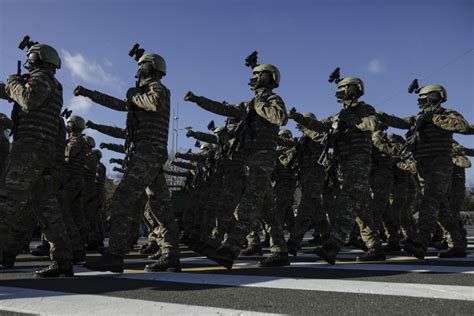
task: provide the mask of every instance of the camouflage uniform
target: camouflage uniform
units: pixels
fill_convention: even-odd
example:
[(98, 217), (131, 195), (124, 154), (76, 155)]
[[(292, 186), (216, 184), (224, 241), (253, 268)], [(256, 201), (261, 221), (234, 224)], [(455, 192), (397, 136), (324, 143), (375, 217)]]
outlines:
[(301, 189), (301, 200), (297, 208), (297, 213), (294, 226), (290, 233), (290, 238), (288, 243), (295, 253), (311, 224), (327, 239), (330, 230), (330, 225), (322, 205), (322, 197), (326, 174), (324, 167), (317, 163), (324, 149), (323, 143), (323, 134), (314, 131), (308, 128), (314, 120), (310, 117), (306, 117), (299, 113), (295, 113), (291, 118), (299, 124), (303, 133), (296, 148), (297, 152), (298, 178), (298, 182)]
[(20, 226), (21, 211), (30, 198), (36, 207), (34, 208), (36, 215), (51, 246), (51, 259), (57, 262), (70, 263), (72, 256), (70, 240), (59, 208), (52, 173), (52, 162), (54, 158), (56, 136), (59, 131), (59, 116), (62, 105), (62, 86), (55, 78), (52, 72), (38, 68), (30, 72), (26, 84), (20, 76), (10, 76), (6, 88), (7, 93), (16, 103), (15, 107), (16, 125), (14, 129), (14, 140), (9, 160), (5, 168), (4, 176), (0, 185), (0, 251), (7, 251), (7, 249), (19, 249), (16, 245), (19, 241), (12, 230)]
[(13, 122), (7, 117), (3, 114), (0, 113), (0, 175), (1, 175), (5, 165), (10, 149), (10, 144), (9, 139), (6, 134), (9, 130), (11, 130)]
[[(178, 230), (172, 209), (168, 188), (162, 168), (167, 159), (167, 145), (170, 105), (170, 92), (159, 80), (154, 78), (146, 82), (142, 82), (140, 88), (128, 90), (130, 94), (128, 103), (96, 92), (89, 95), (93, 101), (113, 109), (121, 111), (128, 111), (127, 126), (128, 147), (127, 145), (128, 157), (127, 166), (124, 175), (111, 200), (109, 207), (112, 211), (109, 247), (108, 253), (118, 258), (123, 258), (127, 252), (130, 235), (130, 228), (137, 213), (144, 209), (137, 209), (136, 205), (145, 190), (147, 201), (147, 205), (156, 219), (160, 224), (163, 238), (161, 248), (164, 257), (178, 256), (179, 252), (178, 237)], [(93, 265), (87, 265), (92, 268), (97, 268)]]
[(242, 150), (246, 158), (246, 165), (248, 172), (245, 181), (245, 186), (234, 214), (235, 218), (235, 223), (224, 242), (222, 247), (229, 250), (234, 256), (238, 255), (248, 233), (254, 228), (254, 224), (259, 216), (258, 206), (263, 202), (265, 206), (262, 216), (269, 225), (272, 239), (271, 251), (277, 253), (287, 253), (286, 243), (283, 234), (282, 224), (275, 216), (274, 212), (275, 202), (271, 186), (271, 176), (276, 162), (276, 144), (279, 126), (286, 124), (287, 117), (285, 107), (282, 99), (268, 89), (261, 88), (256, 91), (256, 96), (252, 101), (241, 103), (236, 106), (232, 106), (210, 100), (203, 97), (196, 97), (196, 103), (203, 108), (217, 114), (240, 119), (247, 117), (241, 121), (246, 126), (242, 130)]
[(416, 161), (418, 174), (424, 185), (419, 213), (417, 242), (426, 250), (431, 240), (431, 235), (435, 230), (437, 218), (453, 240), (448, 244), (452, 248), (465, 248), (460, 231), (459, 223), (448, 210), (448, 191), (452, 177), (453, 164), (452, 159), (452, 141), (454, 132), (467, 130), (468, 124), (460, 114), (452, 110), (446, 109), (440, 106), (430, 106), (425, 108), (418, 115), (401, 119), (394, 116), (383, 114), (383, 121), (388, 125), (398, 128), (407, 129), (413, 126), (418, 126), (417, 132), (419, 136), (412, 153)]
[(341, 184), (342, 188), (340, 194), (336, 197), (335, 208), (337, 213), (328, 239), (323, 246), (340, 250), (344, 245), (346, 238), (353, 229), (354, 217), (359, 226), (362, 239), (370, 250), (381, 249), (381, 243), (376, 231), (371, 213), (368, 208), (369, 193), (369, 177), (372, 161), (371, 157), (372, 149), (372, 132), (377, 128), (378, 122), (374, 108), (362, 102), (357, 102), (341, 110), (335, 117), (320, 121), (314, 120), (305, 127), (319, 132), (328, 131), (337, 121), (337, 130), (334, 141), (335, 151), (342, 178)]

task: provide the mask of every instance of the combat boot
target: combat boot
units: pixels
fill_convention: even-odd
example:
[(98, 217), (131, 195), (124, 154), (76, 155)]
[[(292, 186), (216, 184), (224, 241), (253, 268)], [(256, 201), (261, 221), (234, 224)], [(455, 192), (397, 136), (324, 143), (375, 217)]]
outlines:
[(259, 245), (253, 245), (241, 250), (240, 255), (241, 256), (248, 256), (263, 255), (263, 251), (261, 246)]
[(380, 248), (378, 249), (371, 249), (364, 253), (363, 255), (357, 256), (356, 261), (361, 262), (380, 261), (385, 261), (386, 259), (386, 257), (384, 251)]
[(319, 247), (314, 250), (314, 253), (329, 264), (334, 265), (336, 261), (336, 257), (338, 252), (338, 250), (335, 245), (329, 244), (325, 244), (321, 247)]
[(213, 248), (215, 247), (208, 246), (203, 252), (208, 258), (225, 267), (225, 268), (230, 270), (232, 268), (234, 260), (236, 256), (231, 252), (229, 248), (222, 246), (218, 248)]
[(425, 248), (419, 243), (417, 242), (412, 241), (408, 241), (404, 244), (403, 249), (404, 251), (410, 254), (411, 254), (417, 258), (423, 260), (426, 252)]
[(50, 248), (43, 245), (40, 245), (31, 251), (31, 254), (34, 256), (49, 256), (50, 254)]
[(446, 241), (433, 241), (430, 243), (430, 247), (433, 247), (439, 250), (448, 249), (448, 245)]
[(368, 249), (364, 242), (361, 240), (357, 238), (350, 238), (350, 239), (346, 244), (345, 246), (353, 247), (359, 249), (363, 250), (364, 252), (368, 251)]
[(7, 251), (3, 251), (2, 256), (3, 258), (1, 263), (3, 267), (8, 268), (13, 268), (15, 264), (16, 259), (16, 255), (14, 253)]
[(145, 266), (145, 271), (148, 272), (180, 272), (181, 270), (180, 260), (178, 256), (162, 256), (160, 259), (153, 263)]
[(265, 238), (263, 242), (262, 241), (262, 246), (265, 247), (270, 247), (270, 234), (266, 233), (265, 234)]
[(91, 262), (87, 262), (83, 265), (88, 269), (96, 271), (109, 271), (118, 273), (122, 273), (124, 268), (124, 262), (122, 257), (121, 257), (106, 253), (96, 260)]
[(448, 250), (444, 252), (440, 252), (438, 255), (439, 258), (462, 258), (467, 257), (467, 254), (464, 248), (449, 248)]
[(391, 241), (393, 242), (388, 242), (384, 247), (383, 245), (383, 250), (386, 252), (392, 252), (401, 251), (401, 248), (399, 243), (395, 242)]
[(290, 239), (287, 241), (288, 253), (294, 256), (297, 256), (297, 253), (299, 248), (297, 244), (293, 241)]
[(322, 239), (320, 235), (318, 234), (314, 235), (313, 234), (313, 238), (309, 240), (308, 239), (308, 243), (315, 245), (322, 245)]
[(149, 242), (146, 247), (140, 249), (139, 252), (141, 254), (146, 254), (150, 255), (156, 253), (159, 249), (159, 247), (156, 241), (152, 241), (154, 242)]
[(259, 267), (277, 267), (286, 266), (290, 265), (290, 261), (287, 253), (281, 253), (277, 252), (279, 253), (274, 253), (270, 256), (259, 261), (258, 263)]
[(148, 258), (146, 259), (151, 260), (159, 260), (161, 258), (162, 254), (161, 249), (159, 249), (155, 254), (148, 256)]
[(34, 276), (37, 278), (46, 278), (67, 277), (73, 277), (74, 275), (72, 264), (69, 262), (62, 262), (54, 261), (47, 267), (41, 270), (36, 270)]

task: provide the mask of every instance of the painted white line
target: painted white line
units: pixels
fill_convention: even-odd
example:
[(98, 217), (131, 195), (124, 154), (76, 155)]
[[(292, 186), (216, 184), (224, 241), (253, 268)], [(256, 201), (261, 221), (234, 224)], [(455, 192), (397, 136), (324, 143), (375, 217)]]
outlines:
[(75, 316), (112, 315), (116, 316), (125, 315), (217, 315), (277, 315), (256, 312), (210, 307), (159, 302), (106, 296), (77, 294), (62, 292), (6, 287), (0, 287), (0, 310), (27, 313), (32, 313), (36, 315), (77, 315)]
[(397, 283), (362, 281), (333, 279), (317, 279), (285, 278), (265, 276), (256, 276), (213, 274), (181, 273), (149, 273), (147, 274), (132, 274), (118, 276), (127, 279), (149, 280), (171, 282), (194, 284), (246, 287), (298, 290), (365, 294), (369, 294), (429, 298), (455, 300), (474, 301), (474, 287), (464, 286), (457, 286), (426, 284)]

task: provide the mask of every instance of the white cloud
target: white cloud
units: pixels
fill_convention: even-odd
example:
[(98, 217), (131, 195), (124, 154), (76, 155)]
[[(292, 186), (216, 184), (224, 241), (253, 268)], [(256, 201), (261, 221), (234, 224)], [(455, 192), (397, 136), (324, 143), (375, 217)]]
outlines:
[(70, 99), (69, 104), (66, 106), (68, 109), (73, 111), (73, 114), (87, 114), (92, 106), (92, 101), (91, 101), (87, 98), (80, 96), (76, 97), (74, 97)]
[[(82, 80), (87, 83), (94, 84), (100, 84), (106, 86), (121, 86), (121, 80), (113, 75), (106, 72), (103, 68), (97, 61), (93, 60), (87, 60), (81, 53), (73, 54), (66, 50), (62, 49), (62, 52), (65, 65), (69, 70), (73, 78)], [(110, 61), (106, 62), (107, 63), (111, 63)]]
[(385, 67), (380, 59), (372, 59), (369, 63), (368, 69), (370, 73), (374, 74), (378, 74), (384, 71), (385, 69)]

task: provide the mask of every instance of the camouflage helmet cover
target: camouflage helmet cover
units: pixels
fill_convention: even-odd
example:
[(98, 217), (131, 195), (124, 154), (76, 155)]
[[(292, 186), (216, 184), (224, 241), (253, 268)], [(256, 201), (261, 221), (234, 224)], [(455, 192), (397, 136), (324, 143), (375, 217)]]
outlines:
[(363, 81), (359, 78), (355, 77), (346, 77), (337, 83), (337, 88), (340, 88), (349, 85), (357, 85), (362, 95), (364, 94), (365, 90)]
[(278, 135), (283, 137), (290, 138), (292, 137), (292, 132), (290, 130), (286, 129), (280, 129), (279, 133), (278, 134)]
[(269, 72), (271, 73), (276, 86), (274, 87), (278, 87), (279, 86), (281, 77), (280, 72), (276, 66), (269, 64), (261, 64), (256, 66), (253, 69), (253, 73), (264, 72)]
[(93, 137), (89, 136), (85, 136), (85, 141), (90, 147), (94, 148), (96, 145), (95, 139)]
[(67, 119), (67, 123), (73, 123), (76, 127), (80, 129), (84, 129), (86, 128), (86, 124), (84, 119), (81, 117), (76, 115), (72, 115)]
[(100, 159), (102, 158), (102, 152), (98, 149), (93, 149), (92, 152), (94, 154)]
[(442, 102), (448, 101), (447, 100), (447, 94), (446, 90), (443, 86), (435, 84), (431, 85), (428, 85), (421, 88), (418, 92), (419, 95), (426, 95), (433, 92), (438, 92), (441, 97)]
[(163, 57), (157, 54), (153, 53), (145, 52), (142, 56), (138, 61), (139, 66), (142, 63), (146, 62), (150, 62), (153, 66), (154, 69), (159, 71), (163, 73), (163, 75), (166, 75), (166, 63)]
[(31, 54), (32, 53), (37, 53), (42, 61), (45, 62), (52, 64), (58, 69), (62, 68), (61, 67), (61, 60), (57, 51), (52, 47), (48, 45), (44, 44), (33, 44), (29, 49), (27, 53), (27, 56)]
[(302, 113), (303, 117), (315, 119), (313, 120), (316, 120), (316, 117), (314, 113), (310, 112), (304, 112)]

